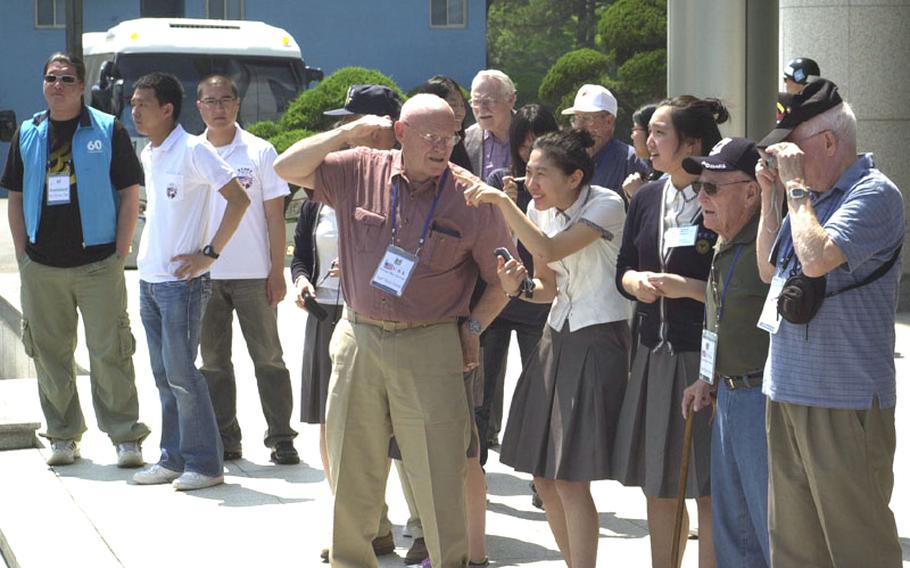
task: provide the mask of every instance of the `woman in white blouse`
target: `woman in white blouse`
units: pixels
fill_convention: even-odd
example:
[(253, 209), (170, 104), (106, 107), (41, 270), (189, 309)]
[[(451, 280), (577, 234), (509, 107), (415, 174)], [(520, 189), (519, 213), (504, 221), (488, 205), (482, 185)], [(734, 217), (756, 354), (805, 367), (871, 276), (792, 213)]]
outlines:
[(508, 295), (533, 302), (553, 304), (538, 350), (519, 380), (513, 398), (501, 450), (500, 461), (531, 475), (544, 504), (550, 528), (569, 567), (584, 568), (596, 566), (598, 517), (590, 491), (590, 481), (609, 477), (615, 427), (627, 379), (630, 336), (627, 321), (630, 303), (608, 284), (615, 276), (615, 268), (625, 216), (622, 198), (616, 192), (588, 184), (594, 168), (586, 149), (593, 145), (590, 135), (580, 129), (545, 135), (535, 140), (527, 168), (526, 185), (533, 199), (526, 216), (505, 193), (476, 182), (464, 193), (469, 203), (495, 203), (517, 237), (535, 257), (535, 279), (527, 280), (527, 270), (515, 259), (500, 264), (500, 280)]

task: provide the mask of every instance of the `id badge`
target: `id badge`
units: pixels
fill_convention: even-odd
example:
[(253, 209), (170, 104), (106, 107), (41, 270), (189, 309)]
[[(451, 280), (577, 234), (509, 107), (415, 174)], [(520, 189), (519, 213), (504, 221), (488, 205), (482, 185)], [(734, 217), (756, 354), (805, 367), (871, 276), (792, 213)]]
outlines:
[(687, 226), (673, 227), (666, 230), (664, 237), (665, 247), (670, 248), (693, 246), (696, 241), (698, 225), (689, 225)]
[(784, 286), (786, 279), (782, 276), (776, 274), (772, 280), (766, 301), (765, 301), (757, 327), (772, 334), (776, 334), (779, 328), (781, 319), (777, 309), (778, 298)]
[(703, 329), (701, 346), (700, 367), (699, 371), (700, 379), (710, 385), (714, 385), (714, 377), (716, 365), (717, 339), (717, 333)]
[(395, 245), (390, 245), (387, 249), (376, 270), (371, 281), (372, 286), (401, 298), (418, 262), (417, 256)]
[(68, 173), (66, 174), (52, 174), (47, 177), (47, 205), (61, 205), (71, 203), (70, 188), (70, 177)]

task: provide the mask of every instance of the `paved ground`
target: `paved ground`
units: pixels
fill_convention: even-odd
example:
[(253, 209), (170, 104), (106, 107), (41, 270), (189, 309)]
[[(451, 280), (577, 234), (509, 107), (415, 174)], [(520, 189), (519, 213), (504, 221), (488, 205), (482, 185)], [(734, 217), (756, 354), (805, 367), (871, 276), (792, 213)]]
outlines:
[[(46, 449), (0, 452), (0, 543), (10, 546), (16, 559), (9, 566), (35, 567), (66, 566), (118, 567), (201, 566), (246, 567), (320, 566), (317, 553), (328, 541), (330, 526), (330, 496), (319, 464), (316, 427), (296, 423), (300, 434), (297, 445), (305, 462), (298, 466), (275, 466), (268, 463), (268, 450), (259, 443), (264, 424), (242, 339), (235, 330), (235, 366), (238, 377), (239, 417), (245, 435), (244, 460), (229, 464), (225, 486), (184, 494), (175, 492), (168, 486), (140, 487), (128, 483), (133, 472), (116, 468), (113, 448), (95, 426), (87, 377), (79, 378), (79, 391), (90, 428), (83, 440), (83, 459), (70, 467), (49, 468), (45, 465)], [(531, 506), (526, 476), (499, 464), (493, 452), (489, 466), (488, 549), (494, 566), (563, 567), (542, 512)], [(599, 566), (649, 567), (649, 551), (643, 498), (638, 490), (625, 488), (614, 482), (597, 482), (593, 486), (601, 524)], [(895, 467), (897, 483), (892, 501), (904, 547), (904, 567), (910, 567), (910, 410), (906, 380), (910, 367), (905, 359), (898, 359), (898, 447)], [(144, 450), (146, 460), (155, 461), (160, 409), (150, 370), (144, 335), (138, 313), (138, 280), (135, 272), (127, 272), (131, 319), (139, 347), (135, 359), (142, 417), (154, 430)], [(280, 307), (281, 336), (299, 404), (299, 374), (305, 315), (286, 300)], [(33, 378), (0, 381), (0, 413), (41, 421)], [(399, 566), (410, 541), (399, 534), (408, 515), (393, 467), (387, 495), (392, 520), (396, 525), (397, 555), (382, 558), (382, 567)], [(18, 279), (14, 263), (3, 266), (2, 259), (9, 246), (5, 228), (0, 236), (0, 294), (18, 307)], [(910, 316), (904, 316), (898, 328), (898, 350), (910, 355)], [(512, 359), (507, 380), (507, 393), (513, 389), (519, 363)], [(693, 568), (698, 564), (692, 546), (682, 566)], [(81, 338), (77, 358), (87, 368), (87, 355)], [(5, 216), (5, 200), (0, 200), (0, 220)]]

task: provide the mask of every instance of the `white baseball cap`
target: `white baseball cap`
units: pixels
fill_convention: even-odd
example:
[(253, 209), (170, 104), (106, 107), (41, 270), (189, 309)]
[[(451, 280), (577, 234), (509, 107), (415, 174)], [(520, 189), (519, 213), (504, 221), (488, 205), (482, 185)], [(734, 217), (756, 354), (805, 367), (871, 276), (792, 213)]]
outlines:
[(605, 111), (616, 117), (618, 104), (616, 99), (610, 91), (601, 85), (586, 84), (581, 87), (575, 97), (573, 106), (563, 110), (561, 114), (566, 115), (572, 115), (578, 112), (598, 112)]

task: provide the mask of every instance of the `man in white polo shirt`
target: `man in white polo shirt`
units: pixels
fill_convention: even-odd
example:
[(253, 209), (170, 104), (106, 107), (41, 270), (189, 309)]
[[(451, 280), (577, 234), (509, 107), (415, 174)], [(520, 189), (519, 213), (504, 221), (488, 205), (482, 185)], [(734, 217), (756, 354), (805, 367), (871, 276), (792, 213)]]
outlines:
[[(290, 426), (293, 398), (289, 373), (285, 365), (277, 325), (277, 305), (285, 296), (284, 258), (285, 252), (284, 199), (290, 192), (287, 183), (276, 175), (272, 166), (277, 154), (272, 145), (240, 128), (236, 122), (240, 108), (239, 93), (234, 80), (222, 75), (212, 75), (202, 80), (197, 87), (197, 108), (207, 128), (204, 136), (236, 173), (251, 202), (235, 234), (211, 269), (212, 293), (202, 321), (201, 350), (203, 365), (201, 370), (207, 382), (224, 448), (224, 460), (241, 459), (241, 430), (236, 414), (236, 383), (231, 358), (233, 312), (235, 311), (253, 363), (262, 409), (267, 423), (264, 444), (272, 449), (271, 460), (279, 464), (297, 464), (300, 460), (292, 441), (297, 434)], [(209, 228), (212, 235), (228, 203), (222, 195), (213, 193)]]
[[(148, 136), (150, 144), (142, 151), (141, 159), (145, 172), (148, 203), (147, 219), (138, 254), (140, 285), (141, 316), (146, 332), (152, 370), (162, 403), (161, 456), (158, 463), (134, 475), (134, 482), (144, 485), (170, 483), (178, 490), (193, 490), (223, 483), (223, 448), (205, 380), (194, 364), (197, 353), (203, 312), (210, 293), (208, 271), (239, 225), (249, 201), (233, 170), (203, 138), (191, 136), (177, 123), (183, 98), (183, 88), (174, 76), (156, 72), (140, 77), (131, 99), (133, 121), (139, 132)], [(216, 190), (229, 202), (213, 236), (208, 241), (212, 190)]]

